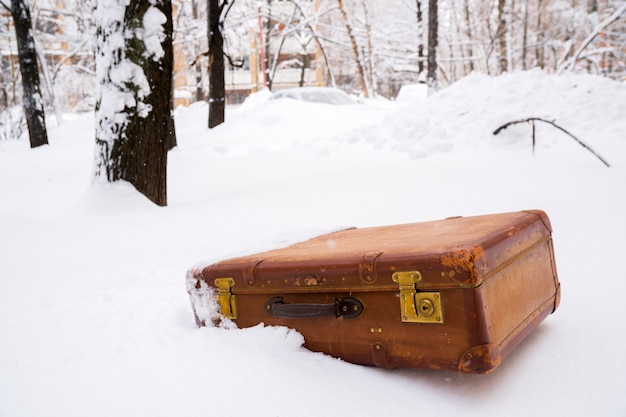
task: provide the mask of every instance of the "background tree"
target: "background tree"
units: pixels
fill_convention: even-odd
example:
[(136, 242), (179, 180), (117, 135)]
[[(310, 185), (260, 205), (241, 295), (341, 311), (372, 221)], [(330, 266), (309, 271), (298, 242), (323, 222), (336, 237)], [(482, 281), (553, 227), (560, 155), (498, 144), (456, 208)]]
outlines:
[(40, 0), (31, 2), (35, 42), (42, 78), (42, 88), (46, 108), (52, 107), (57, 124), (61, 124), (63, 112), (75, 110), (85, 111), (92, 108), (95, 76), (93, 48), (92, 4), (83, 0), (55, 0), (54, 2)]
[(437, 57), (438, 35), (438, 7), (437, 0), (429, 0), (428, 21), (428, 49), (427, 82), (429, 91), (436, 91), (438, 88), (437, 74), (438, 68)]
[(273, 25), (273, 20), (277, 19), (273, 15), (272, 0), (266, 0), (264, 7), (258, 5), (258, 13), (263, 19), (261, 26), (259, 30), (262, 35), (261, 49), (263, 47), (262, 59), (264, 62), (262, 66), (264, 70), (264, 74), (262, 75), (266, 81), (269, 88), (271, 89), (272, 81), (270, 70), (272, 65), (270, 51), (270, 39), (274, 33), (273, 28), (277, 25)]
[(224, 60), (224, 40), (222, 32), (223, 21), (221, 17), (227, 2), (218, 0), (208, 0), (207, 20), (208, 24), (208, 42), (209, 48), (208, 52), (209, 60), (209, 110), (208, 127), (212, 128), (224, 122), (225, 116), (225, 105), (226, 103), (224, 73), (225, 69)]
[(422, 74), (424, 70), (424, 59), (423, 26), (423, 17), (422, 4), (421, 0), (416, 0), (416, 16), (418, 36), (417, 35), (418, 53), (418, 73)]
[(96, 7), (96, 65), (98, 86), (96, 109), (96, 176), (110, 182), (126, 180), (149, 199), (158, 205), (165, 206), (167, 202), (166, 181), (167, 155), (169, 139), (174, 134), (171, 111), (173, 59), (172, 44), (172, 8), (170, 0), (130, 0), (127, 5), (125, 0), (98, 0)]
[(365, 97), (369, 97), (371, 94), (369, 93), (370, 87), (366, 81), (365, 70), (362, 57), (359, 52), (359, 48), (353, 30), (352, 23), (348, 14), (343, 0), (337, 0), (342, 17), (351, 46), (355, 64), (362, 92)]
[(508, 70), (508, 54), (507, 43), (508, 31), (506, 7), (506, 0), (498, 0), (498, 18), (497, 35), (499, 46), (499, 56), (500, 72), (503, 73)]
[(583, 52), (593, 41), (597, 37), (608, 27), (620, 19), (622, 15), (626, 14), (626, 4), (624, 4), (613, 13), (606, 19), (599, 23), (595, 29), (584, 39), (578, 49), (573, 54), (571, 58), (558, 70), (561, 71), (569, 67), (574, 68), (577, 61), (580, 60)]
[(8, 10), (9, 10), (13, 18), (18, 48), (18, 56), (22, 81), (24, 111), (29, 132), (30, 142), (31, 149), (48, 143), (44, 107), (40, 86), (39, 72), (37, 62), (37, 57), (33, 35), (30, 11), (25, 0), (11, 0), (10, 7), (2, 0), (0, 4)]
[[(263, 87), (257, 64), (261, 55), (267, 59), (265, 78), (275, 88), (316, 84), (336, 86), (350, 93), (360, 93), (363, 85), (357, 65), (361, 66), (371, 94), (394, 98), (402, 85), (424, 81), (427, 59), (427, 21), (429, 1), (419, 0), (384, 2), (373, 0), (340, 0), (348, 15), (353, 39), (349, 37), (337, 0), (231, 0), (224, 7), (224, 0), (218, 0), (218, 6), (222, 8), (220, 30), (223, 41), (225, 86), (224, 103), (239, 103), (251, 92)], [(511, 71), (536, 68), (554, 72), (567, 66), (569, 70), (599, 74), (618, 80), (626, 79), (626, 15), (620, 15), (613, 21), (610, 16), (626, 4), (626, 0), (493, 0), (438, 0), (438, 45), (435, 50), (437, 84), (444, 86), (463, 78), (473, 71), (491, 74), (501, 74), (501, 57), (507, 58), (506, 68)], [(37, 46), (41, 91), (45, 108), (67, 111), (92, 110), (95, 102), (94, 23), (90, 3), (83, 0), (38, 0), (30, 3), (33, 37)], [(177, 69), (179, 98), (192, 101), (205, 100), (209, 93), (208, 0), (177, 1), (176, 26), (177, 58), (185, 61)], [(11, 138), (26, 130), (22, 108), (23, 97), (12, 16), (0, 7), (0, 115), (0, 138)], [(246, 70), (240, 71), (231, 62), (243, 62)], [(11, 7), (10, 0), (0, 0), (8, 11)], [(219, 97), (211, 106), (221, 106)], [(614, 22), (607, 26), (600, 25), (609, 20)], [(498, 31), (504, 21), (505, 32)], [(213, 81), (214, 88), (222, 83)]]
[[(198, 61), (195, 65), (196, 72), (195, 76), (196, 80), (196, 100), (200, 101), (205, 99), (205, 95), (202, 86), (202, 67)], [(198, 10), (199, 6), (199, 0), (192, 0), (192, 16), (194, 20), (198, 20), (199, 14)], [(195, 52), (194, 56), (198, 54)]]

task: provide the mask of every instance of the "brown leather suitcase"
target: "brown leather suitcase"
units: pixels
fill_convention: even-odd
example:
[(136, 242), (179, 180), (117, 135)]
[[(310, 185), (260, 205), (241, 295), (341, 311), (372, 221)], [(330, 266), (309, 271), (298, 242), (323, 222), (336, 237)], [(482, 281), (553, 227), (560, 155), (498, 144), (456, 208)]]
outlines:
[(308, 349), (325, 353), (352, 363), (390, 368), (411, 367), (451, 370), (470, 373), (488, 373), (497, 367), (503, 358), (545, 318), (557, 308), (560, 298), (560, 287), (555, 266), (549, 218), (542, 210), (516, 212), (472, 217), (458, 217), (437, 221), (379, 227), (350, 229), (328, 234), (285, 248), (228, 260), (190, 270), (187, 276), (187, 284), (198, 325), (206, 325), (226, 317), (242, 328), (259, 324), (288, 326), (303, 334)]

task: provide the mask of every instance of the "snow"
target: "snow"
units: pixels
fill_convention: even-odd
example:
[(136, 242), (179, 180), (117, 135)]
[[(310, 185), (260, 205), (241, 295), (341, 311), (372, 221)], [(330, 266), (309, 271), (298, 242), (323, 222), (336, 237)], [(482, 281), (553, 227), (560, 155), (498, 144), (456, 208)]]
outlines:
[(167, 17), (157, 8), (152, 5), (144, 14), (142, 22), (142, 28), (138, 30), (143, 31), (143, 32), (139, 38), (143, 40), (146, 48), (145, 56), (148, 58), (152, 57), (152, 59), (157, 63), (165, 54), (161, 44), (166, 37), (164, 27), (167, 21)]
[(403, 85), (400, 89), (396, 98), (396, 101), (401, 102), (409, 102), (417, 101), (421, 100), (428, 95), (428, 88), (426, 83), (420, 83), (418, 84), (411, 84)]
[[(626, 362), (621, 358), (626, 349), (626, 285), (621, 264), (626, 233), (626, 85), (587, 75), (548, 75), (533, 70), (494, 78), (475, 74), (435, 94), (410, 104), (373, 100), (357, 106), (334, 106), (267, 99), (267, 91), (238, 108), (227, 108), (227, 123), (208, 131), (206, 103), (176, 110), (178, 147), (169, 154), (168, 207), (155, 207), (126, 183), (110, 184), (93, 183), (94, 115), (67, 115), (64, 125), (50, 128), (50, 145), (31, 150), (26, 139), (0, 143), (0, 417), (61, 416), (305, 416), (430, 414), (439, 416), (618, 415), (626, 414)], [(290, 244), (322, 233), (351, 226), (363, 227), (538, 208), (546, 211), (552, 220), (558, 272), (563, 290), (561, 306), (503, 361), (495, 373), (480, 376), (428, 370), (387, 370), (354, 365), (302, 348), (303, 336), (286, 328), (258, 326), (250, 329), (196, 328), (186, 289), (186, 273), (192, 266)], [(540, 116), (563, 126), (610, 162), (610, 169), (565, 134), (546, 124), (537, 124), (535, 153), (531, 151), (531, 126), (513, 125), (495, 137), (492, 132), (504, 122)]]

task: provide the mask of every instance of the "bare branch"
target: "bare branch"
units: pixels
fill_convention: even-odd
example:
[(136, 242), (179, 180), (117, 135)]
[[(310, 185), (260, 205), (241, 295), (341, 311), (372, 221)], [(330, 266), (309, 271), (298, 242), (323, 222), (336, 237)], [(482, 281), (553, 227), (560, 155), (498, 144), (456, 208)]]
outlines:
[(88, 36), (83, 42), (66, 56), (59, 61), (55, 66), (52, 71), (52, 82), (54, 82), (60, 70), (65, 64), (65, 63), (84, 50), (83, 48), (87, 43), (91, 42), (91, 38), (90, 40)]
[(605, 21), (601, 22), (591, 34), (583, 41), (581, 45), (578, 49), (569, 60), (558, 69), (557, 73), (561, 73), (563, 71), (568, 68), (573, 68), (575, 64), (579, 59), (581, 54), (594, 39), (603, 32), (604, 29), (616, 21), (620, 18), (622, 14), (626, 13), (626, 4), (617, 10), (609, 17)]
[(204, 57), (208, 57), (210, 54), (211, 53), (211, 49), (209, 47), (209, 50), (205, 51), (202, 53), (197, 55), (189, 66), (189, 67), (193, 67), (198, 61), (199, 60)]
[[(233, 0), (228, 6), (226, 9), (226, 11), (223, 15), (222, 22), (224, 22), (225, 21), (228, 14), (232, 8), (235, 2), (235, 0)], [(224, 8), (225, 7), (227, 2), (225, 2), (222, 6), (222, 10), (220, 12), (221, 15), (221, 12)]]
[[(310, 31), (319, 47), (326, 65), (327, 71), (328, 76), (330, 80), (332, 86), (335, 87), (336, 85), (334, 76), (332, 72), (326, 52), (320, 40), (320, 37), (314, 29), (308, 20), (309, 20), (300, 6), (295, 0), (289, 0), (298, 10), (300, 14), (305, 20), (305, 27)], [(329, 10), (334, 10), (339, 9), (336, 7), (334, 7)], [(328, 9), (325, 13), (329, 13)]]
[(9, 6), (2, 0), (0, 0), (0, 5), (2, 5), (5, 9), (6, 7), (7, 11), (11, 12), (11, 10), (10, 6)]
[(605, 165), (610, 168), (610, 166), (607, 162), (588, 146), (568, 131), (555, 123), (555, 122), (536, 117), (529, 117), (529, 118), (513, 121), (507, 123), (497, 128), (493, 133), (495, 135), (499, 134), (503, 130), (512, 125), (522, 123), (529, 122), (533, 122), (533, 148), (535, 139), (534, 132), (534, 121), (540, 121), (551, 125), (565, 133), (576, 141), (595, 156)]
[(244, 64), (244, 63), (241, 59), (233, 60), (233, 59), (230, 55), (225, 52), (223, 54), (226, 58), (231, 66), (231, 67), (238, 68), (243, 68)]

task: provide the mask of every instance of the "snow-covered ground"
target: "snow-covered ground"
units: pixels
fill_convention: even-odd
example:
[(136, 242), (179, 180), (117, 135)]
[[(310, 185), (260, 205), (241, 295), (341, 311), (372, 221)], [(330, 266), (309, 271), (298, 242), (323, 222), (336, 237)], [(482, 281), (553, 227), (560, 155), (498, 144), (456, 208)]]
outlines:
[[(70, 116), (60, 128), (50, 124), (50, 146), (31, 150), (26, 139), (0, 143), (0, 417), (316, 416), (467, 415), (494, 416), (626, 416), (626, 282), (623, 268), (626, 245), (626, 85), (591, 76), (554, 76), (533, 71), (492, 78), (475, 74), (432, 96), (410, 103), (375, 101), (348, 108), (265, 100), (262, 93), (238, 109), (229, 109), (225, 124), (209, 132), (205, 104), (176, 110), (178, 145), (169, 155), (169, 207), (157, 208), (126, 184), (91, 185), (94, 143), (93, 114)], [(482, 376), (425, 370), (385, 370), (349, 364), (302, 348), (302, 336), (286, 328), (262, 327), (238, 330), (196, 327), (185, 287), (185, 272), (196, 264), (282, 246), (346, 226), (362, 227), (536, 208), (546, 210), (552, 221), (558, 270), (563, 290), (561, 307), (505, 359), (494, 373)], [(536, 152), (531, 152), (531, 126), (513, 125), (495, 137), (492, 132), (507, 121), (537, 116), (556, 121), (610, 162), (610, 169), (564, 133), (538, 122)]]

